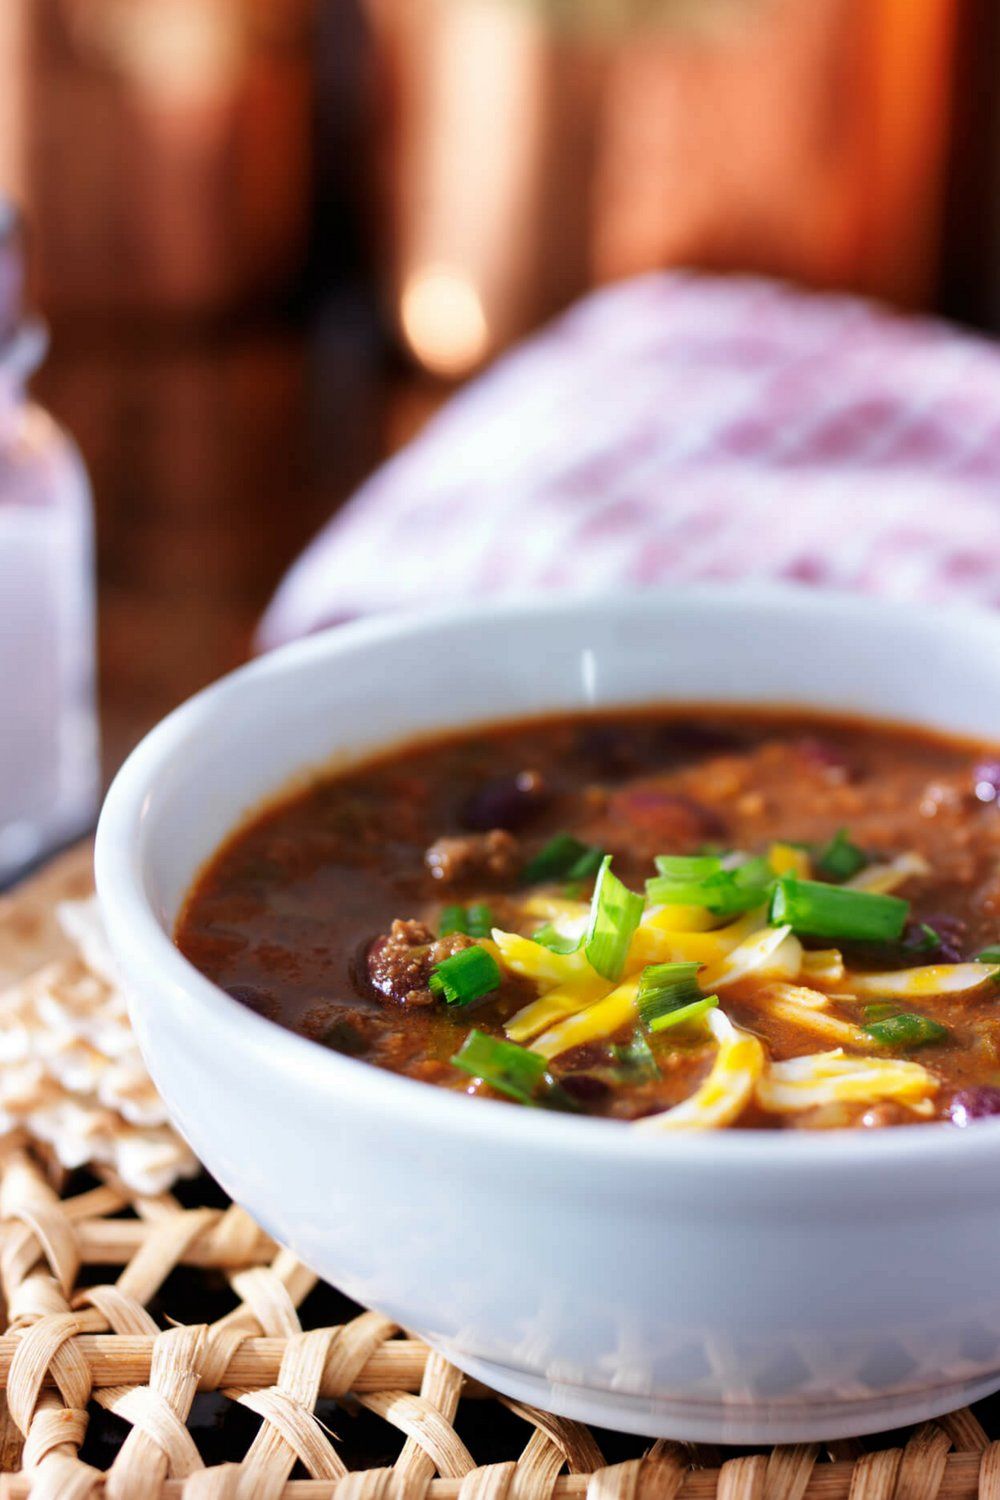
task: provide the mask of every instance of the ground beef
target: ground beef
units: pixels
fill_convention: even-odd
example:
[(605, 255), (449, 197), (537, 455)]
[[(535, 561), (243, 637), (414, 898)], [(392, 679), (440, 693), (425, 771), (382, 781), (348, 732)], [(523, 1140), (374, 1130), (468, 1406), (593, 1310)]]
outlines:
[(389, 933), (379, 936), (370, 944), (365, 955), (362, 987), (373, 999), (403, 1006), (426, 1006), (432, 1004), (435, 998), (428, 987), (429, 977), (434, 966), (453, 954), (472, 945), (472, 939), (459, 932), (436, 940), (430, 929), (422, 921), (397, 919), (393, 922)]
[(503, 829), (494, 829), (486, 833), (439, 838), (426, 850), (425, 863), (434, 878), (450, 885), (468, 882), (508, 882), (516, 876), (521, 863), (521, 855), (517, 838)]

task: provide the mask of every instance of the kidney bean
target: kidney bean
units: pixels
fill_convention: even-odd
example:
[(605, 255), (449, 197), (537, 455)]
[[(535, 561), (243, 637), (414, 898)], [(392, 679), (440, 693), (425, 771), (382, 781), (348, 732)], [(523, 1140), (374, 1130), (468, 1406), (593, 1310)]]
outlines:
[(470, 794), (459, 811), (459, 820), (462, 826), (470, 831), (483, 832), (499, 829), (509, 832), (522, 828), (548, 806), (552, 799), (552, 794), (540, 772), (524, 770), (515, 775), (501, 777), (490, 780)]
[[(935, 912), (919, 918), (911, 918), (908, 922), (904, 934), (902, 946), (909, 951), (922, 954), (926, 960), (948, 963), (959, 963), (966, 957), (964, 941), (968, 924), (958, 915)], [(936, 932), (940, 942), (933, 948), (926, 946), (926, 934), (923, 929), (925, 924)]]
[(592, 1074), (576, 1073), (560, 1077), (561, 1088), (572, 1098), (583, 1103), (593, 1103), (606, 1098), (611, 1091), (610, 1085), (602, 1079)]

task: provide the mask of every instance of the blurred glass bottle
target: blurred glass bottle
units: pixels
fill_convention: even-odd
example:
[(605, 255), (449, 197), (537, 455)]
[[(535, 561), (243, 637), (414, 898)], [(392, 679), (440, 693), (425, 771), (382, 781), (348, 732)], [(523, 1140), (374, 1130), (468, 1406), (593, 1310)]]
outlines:
[(74, 444), (51, 416), (28, 398), (25, 384), (45, 353), (46, 333), (41, 323), (26, 315), (24, 303), (24, 244), (18, 217), (7, 202), (0, 198), (0, 716), (0, 883), (40, 854), (86, 829), (95, 814), (98, 783), (94, 674), (93, 505), (86, 475)]

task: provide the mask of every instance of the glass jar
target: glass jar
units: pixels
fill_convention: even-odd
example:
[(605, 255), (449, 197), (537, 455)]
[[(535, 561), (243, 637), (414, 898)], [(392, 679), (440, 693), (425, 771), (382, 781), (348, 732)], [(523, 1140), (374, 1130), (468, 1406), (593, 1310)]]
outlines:
[(27, 397), (26, 382), (43, 357), (47, 341), (43, 325), (25, 316), (23, 242), (16, 213), (0, 198), (0, 724), (0, 882), (10, 878), (39, 855), (84, 831), (94, 819), (99, 788), (95, 699), (95, 622), (92, 502), (85, 470), (74, 444), (51, 416)]

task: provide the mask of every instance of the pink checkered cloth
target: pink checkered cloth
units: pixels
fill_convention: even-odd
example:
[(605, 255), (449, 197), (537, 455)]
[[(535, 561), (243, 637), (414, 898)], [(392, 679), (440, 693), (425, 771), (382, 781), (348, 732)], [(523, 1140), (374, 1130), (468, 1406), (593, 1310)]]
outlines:
[(1000, 352), (990, 344), (931, 321), (899, 318), (853, 298), (804, 294), (764, 280), (664, 272), (594, 293), (456, 395), (410, 446), (376, 472), (315, 540), (282, 583), (262, 623), (259, 642), (267, 647), (359, 614), (435, 602), (484, 599), (532, 590), (585, 592), (705, 579), (793, 580), (906, 598), (1000, 604)]

